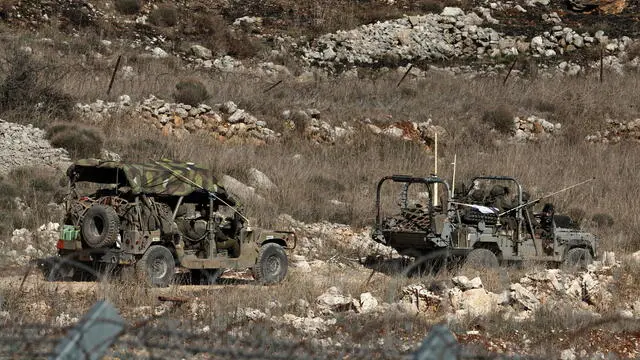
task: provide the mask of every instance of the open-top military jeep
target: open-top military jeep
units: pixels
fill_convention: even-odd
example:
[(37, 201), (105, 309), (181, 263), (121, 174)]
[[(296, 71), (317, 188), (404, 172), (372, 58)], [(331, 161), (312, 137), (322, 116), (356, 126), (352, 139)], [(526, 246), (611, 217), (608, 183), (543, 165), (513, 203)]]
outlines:
[[(421, 178), (403, 175), (383, 177), (378, 183), (376, 200), (377, 216), (372, 236), (375, 241), (392, 247), (403, 255), (419, 258), (438, 257), (448, 259), (455, 258), (475, 267), (495, 266), (502, 262), (517, 262), (525, 260), (559, 263), (582, 267), (591, 262), (596, 255), (597, 238), (593, 234), (580, 230), (567, 216), (555, 215), (552, 204), (546, 204), (542, 213), (534, 214), (531, 207), (538, 201), (530, 201), (517, 180), (507, 176), (483, 176), (472, 179), (470, 188), (454, 197), (447, 182), (437, 177)], [(388, 183), (400, 184), (399, 196), (383, 196), (382, 191)], [(442, 195), (436, 197), (436, 185)]]
[[(138, 274), (155, 286), (165, 286), (171, 282), (177, 270), (203, 275), (217, 273), (220, 268), (251, 268), (255, 279), (263, 283), (277, 283), (285, 278), (288, 267), (287, 250), (295, 247), (296, 239), (294, 232), (265, 230), (250, 227), (247, 220), (238, 208), (236, 200), (220, 186), (209, 170), (191, 163), (179, 163), (166, 160), (136, 164), (90, 159), (76, 161), (67, 171), (70, 187), (66, 202), (66, 214), (58, 243), (59, 255), (90, 264), (103, 263), (125, 268), (133, 265)], [(65, 267), (62, 271), (67, 276), (73, 276), (73, 268)]]

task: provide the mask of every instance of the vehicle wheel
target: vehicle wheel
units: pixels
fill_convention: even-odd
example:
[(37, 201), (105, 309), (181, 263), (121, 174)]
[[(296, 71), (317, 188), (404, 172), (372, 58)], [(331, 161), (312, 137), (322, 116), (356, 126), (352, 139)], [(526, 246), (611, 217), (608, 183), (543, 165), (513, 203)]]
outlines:
[(483, 270), (489, 268), (495, 268), (499, 266), (498, 260), (495, 254), (491, 251), (487, 249), (481, 248), (471, 250), (464, 260), (463, 265), (463, 269)]
[(82, 236), (86, 244), (93, 248), (107, 247), (113, 245), (115, 242), (119, 233), (119, 227), (120, 225), (119, 218), (115, 210), (111, 207), (99, 204), (94, 204), (85, 214), (82, 221), (81, 228)]
[(578, 269), (583, 270), (587, 268), (587, 265), (593, 262), (592, 254), (587, 249), (583, 248), (573, 248), (568, 251), (564, 260), (563, 265), (564, 269)]
[(173, 279), (175, 272), (175, 261), (171, 252), (166, 247), (159, 245), (152, 245), (145, 253), (142, 257), (136, 264), (136, 271), (141, 278), (144, 279), (153, 286), (161, 287), (165, 287), (169, 285)]
[(275, 243), (267, 243), (261, 247), (258, 256), (256, 265), (252, 269), (254, 277), (258, 282), (265, 284), (273, 284), (281, 282), (286, 276), (288, 268), (288, 258), (283, 248), (279, 245)]

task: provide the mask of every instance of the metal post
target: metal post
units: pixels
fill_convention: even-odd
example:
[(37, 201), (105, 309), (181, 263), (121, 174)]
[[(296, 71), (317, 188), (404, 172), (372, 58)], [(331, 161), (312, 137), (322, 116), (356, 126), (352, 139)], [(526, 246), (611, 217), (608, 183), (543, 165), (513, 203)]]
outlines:
[(107, 92), (107, 95), (109, 95), (112, 88), (113, 83), (117, 72), (118, 70), (121, 59), (121, 55), (119, 55), (110, 81)]
[[(435, 132), (434, 147), (434, 176), (437, 176), (438, 170), (438, 134), (439, 133)], [(433, 206), (438, 206), (439, 197), (438, 196), (438, 183), (434, 183), (434, 195)]]
[(455, 196), (455, 190), (456, 172), (457, 158), (457, 154), (454, 154), (454, 160), (452, 164), (453, 166), (452, 186), (451, 191), (453, 196)]

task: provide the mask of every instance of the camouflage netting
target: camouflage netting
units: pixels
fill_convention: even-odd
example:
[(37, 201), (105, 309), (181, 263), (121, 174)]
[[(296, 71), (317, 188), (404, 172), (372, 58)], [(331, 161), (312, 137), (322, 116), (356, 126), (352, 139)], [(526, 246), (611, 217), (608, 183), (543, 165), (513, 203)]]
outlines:
[(402, 213), (392, 217), (384, 219), (382, 226), (383, 230), (406, 231), (431, 231), (431, 217), (428, 212), (420, 208), (415, 208), (413, 209), (406, 209), (402, 211)]
[(224, 188), (220, 186), (210, 170), (191, 163), (181, 163), (168, 160), (154, 161), (146, 163), (125, 163), (113, 161), (108, 161), (93, 159), (83, 159), (75, 162), (67, 171), (69, 178), (76, 182), (81, 181), (109, 184), (115, 184), (130, 187), (133, 194), (146, 194), (180, 196), (186, 196), (205, 190), (223, 198), (229, 198)]

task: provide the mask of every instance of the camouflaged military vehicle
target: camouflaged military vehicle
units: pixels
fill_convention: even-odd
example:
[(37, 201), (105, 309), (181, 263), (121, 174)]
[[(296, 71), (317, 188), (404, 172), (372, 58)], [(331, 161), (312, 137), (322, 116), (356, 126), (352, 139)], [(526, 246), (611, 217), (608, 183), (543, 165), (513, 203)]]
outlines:
[[(437, 177), (420, 178), (404, 175), (386, 176), (377, 185), (376, 205), (377, 211), (376, 223), (372, 233), (373, 240), (396, 249), (400, 254), (421, 259), (434, 258), (460, 261), (474, 267), (496, 266), (500, 263), (530, 260), (555, 263), (582, 267), (591, 262), (596, 255), (597, 238), (592, 234), (581, 230), (566, 216), (556, 215), (551, 204), (544, 204), (543, 212), (534, 214), (531, 207), (539, 201), (530, 201), (517, 180), (511, 177), (497, 176), (475, 177), (471, 182), (472, 186), (454, 197), (447, 182)], [(382, 196), (382, 189), (395, 187), (397, 196)], [(436, 184), (441, 195), (436, 199)], [(387, 186), (388, 182), (395, 186)]]
[[(155, 286), (166, 286), (171, 282), (177, 270), (203, 275), (211, 275), (224, 268), (251, 268), (255, 279), (263, 283), (278, 283), (285, 278), (289, 266), (286, 250), (295, 248), (296, 238), (294, 233), (285, 231), (273, 231), (252, 228), (238, 209), (238, 203), (216, 180), (209, 170), (190, 163), (179, 163), (166, 160), (135, 164), (87, 159), (75, 162), (67, 171), (70, 187), (66, 202), (66, 215), (57, 245), (59, 255), (89, 264), (104, 263), (119, 267), (134, 267), (136, 272)], [(73, 276), (73, 269), (66, 267), (63, 271), (67, 277)]]

